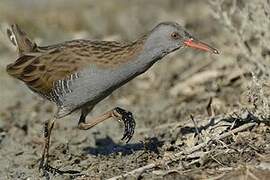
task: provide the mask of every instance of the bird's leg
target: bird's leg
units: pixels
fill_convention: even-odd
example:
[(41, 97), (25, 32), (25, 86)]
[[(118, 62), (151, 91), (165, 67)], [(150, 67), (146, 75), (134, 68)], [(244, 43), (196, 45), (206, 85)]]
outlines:
[(42, 169), (46, 171), (50, 171), (52, 169), (49, 165), (48, 163), (49, 157), (50, 138), (52, 129), (53, 129), (54, 123), (56, 119), (57, 118), (53, 118), (49, 120), (45, 123), (44, 128), (44, 145), (43, 152), (40, 164), (39, 169)]
[(124, 123), (125, 128), (122, 140), (127, 140), (128, 143), (130, 139), (131, 139), (134, 133), (135, 126), (136, 124), (134, 119), (132, 113), (121, 108), (117, 107), (113, 109), (108, 111), (101, 115), (90, 120), (89, 123), (86, 123), (85, 120), (86, 116), (83, 112), (82, 114), (79, 121), (78, 126), (78, 128), (83, 130), (87, 130), (104, 121), (112, 117), (114, 117), (118, 119), (123, 121)]
[[(71, 170), (63, 171), (53, 167), (49, 165), (49, 152), (50, 142), (51, 132), (53, 128), (56, 118), (54, 118), (49, 120), (45, 123), (44, 130), (44, 147), (42, 156), (41, 161), (39, 167), (39, 169), (42, 169), (45, 176), (47, 177), (50, 177), (49, 176), (48, 172), (62, 174), (76, 174), (80, 173), (79, 171)], [(50, 178), (46, 178), (48, 179)]]

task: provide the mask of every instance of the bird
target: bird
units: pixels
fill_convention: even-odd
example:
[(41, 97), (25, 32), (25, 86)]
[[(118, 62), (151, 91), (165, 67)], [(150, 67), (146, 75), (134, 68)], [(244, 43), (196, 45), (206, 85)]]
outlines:
[(128, 142), (132, 137), (134, 133), (136, 124), (133, 114), (131, 112), (120, 107), (115, 107), (98, 116), (86, 121), (87, 115), (92, 111), (95, 106), (114, 91), (139, 75), (145, 72), (154, 64), (170, 53), (175, 51), (184, 47), (189, 47), (209, 52), (215, 54), (219, 54), (218, 50), (203, 42), (197, 39), (176, 22), (161, 22), (148, 32), (131, 42), (123, 42), (81, 39), (71, 40), (52, 45), (40, 46), (34, 41), (16, 24), (12, 24), (7, 30), (7, 35), (13, 45), (17, 47), (18, 56), (15, 62), (7, 65), (6, 70), (9, 75), (22, 81), (30, 90), (55, 104), (57, 108), (56, 112), (50, 119), (45, 122), (44, 129), (44, 146), (39, 168), (46, 172), (55, 172), (62, 173), (64, 172), (49, 165), (49, 152), (51, 132), (53, 128), (55, 121), (64, 117), (76, 111), (80, 111), (80, 117), (78, 121), (78, 129), (87, 130), (108, 119), (112, 118), (116, 118), (124, 122), (124, 131), (122, 139)]

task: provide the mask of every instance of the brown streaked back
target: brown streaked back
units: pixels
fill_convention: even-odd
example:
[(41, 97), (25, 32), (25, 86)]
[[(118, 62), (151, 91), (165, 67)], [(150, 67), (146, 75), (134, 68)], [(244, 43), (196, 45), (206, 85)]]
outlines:
[(92, 65), (94, 65), (100, 68), (114, 68), (130, 60), (139, 53), (143, 46), (144, 38), (132, 43), (124, 43), (109, 41), (107, 41), (74, 40), (51, 46), (38, 47), (35, 53), (24, 54), (15, 61), (14, 63), (7, 66), (7, 72), (12, 76), (25, 82), (29, 88), (38, 93), (47, 97), (54, 87), (54, 83), (59, 80), (67, 79), (73, 74)]

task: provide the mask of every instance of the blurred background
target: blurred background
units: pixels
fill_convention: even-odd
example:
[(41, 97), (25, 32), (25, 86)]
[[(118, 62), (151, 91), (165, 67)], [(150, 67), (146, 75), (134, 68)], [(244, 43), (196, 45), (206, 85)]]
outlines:
[[(55, 109), (50, 103), (41, 99), (27, 89), (24, 84), (8, 76), (5, 70), (6, 65), (15, 61), (17, 56), (16, 50), (6, 37), (6, 28), (13, 23), (19, 24), (26, 33), (40, 45), (47, 45), (73, 39), (85, 38), (107, 40), (132, 41), (151, 30), (154, 26), (163, 21), (175, 21), (181, 24), (194, 36), (220, 50), (221, 55), (215, 55), (191, 49), (183, 49), (166, 57), (147, 72), (113, 93), (113, 95), (95, 108), (94, 116), (109, 108), (121, 106), (133, 112), (137, 120), (137, 129), (133, 142), (134, 147), (141, 148), (137, 143), (150, 137), (156, 137), (160, 140), (170, 140), (171, 136), (169, 130), (161, 133), (149, 131), (157, 126), (184, 121), (189, 121), (191, 115), (200, 118), (208, 117), (206, 106), (211, 98), (214, 115), (224, 115), (245, 109), (268, 118), (269, 113), (268, 95), (270, 91), (268, 81), (270, 65), (270, 2), (266, 0), (257, 0), (255, 4), (254, 0), (206, 0), (202, 1), (192, 0), (113, 0), (109, 1), (87, 0), (0, 0), (0, 132), (0, 173), (3, 177), (15, 178), (38, 177), (37, 163), (40, 156), (42, 145), (42, 128), (44, 121), (52, 116)], [(65, 118), (57, 123), (53, 135), (52, 152), (56, 153), (68, 147), (70, 160), (63, 151), (59, 155), (54, 155), (55, 165), (64, 164), (71, 167), (82, 168), (87, 164), (91, 171), (100, 173), (99, 178), (109, 177), (147, 163), (147, 159), (133, 164), (133, 156), (128, 157), (128, 164), (122, 164), (112, 170), (111, 166), (124, 157), (112, 156), (104, 146), (118, 149), (123, 127), (111, 120), (88, 131), (81, 132), (76, 129), (78, 114), (73, 115)], [(125, 153), (133, 147), (123, 147)], [(92, 155), (110, 155), (97, 158)], [(74, 163), (77, 158), (80, 163)], [(153, 155), (154, 159), (159, 155)]]

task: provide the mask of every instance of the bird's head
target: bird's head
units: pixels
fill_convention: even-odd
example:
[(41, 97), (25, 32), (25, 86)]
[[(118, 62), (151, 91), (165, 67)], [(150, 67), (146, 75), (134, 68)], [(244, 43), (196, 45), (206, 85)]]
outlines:
[(160, 52), (166, 54), (167, 54), (176, 50), (182, 47), (189, 47), (206, 51), (217, 54), (219, 54), (218, 50), (205, 43), (202, 42), (196, 39), (181, 26), (177, 23), (173, 22), (164, 22), (159, 24), (152, 30), (147, 38), (147, 40), (145, 46), (146, 48), (154, 53), (156, 53)]

